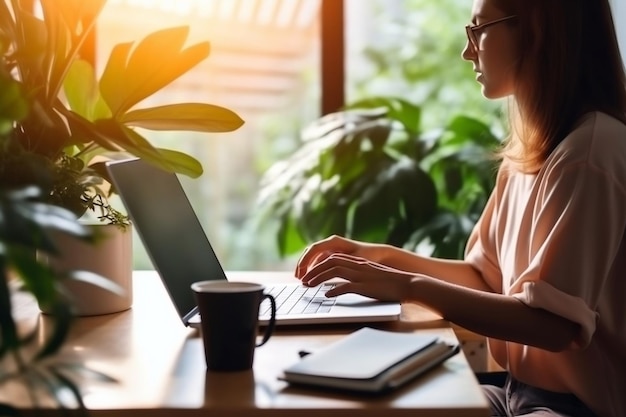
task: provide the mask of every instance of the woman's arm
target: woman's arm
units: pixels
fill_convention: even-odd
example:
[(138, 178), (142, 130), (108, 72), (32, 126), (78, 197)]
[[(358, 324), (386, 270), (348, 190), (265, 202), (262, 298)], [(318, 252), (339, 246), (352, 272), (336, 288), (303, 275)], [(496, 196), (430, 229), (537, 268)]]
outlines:
[(365, 243), (337, 236), (333, 236), (315, 243), (306, 249), (298, 262), (295, 274), (297, 278), (301, 278), (311, 269), (334, 255), (343, 254), (362, 258), (397, 270), (426, 275), (451, 283), (483, 291), (493, 291), (486, 284), (479, 272), (468, 263), (463, 261), (439, 259), (421, 256), (409, 251), (389, 245)]
[[(350, 255), (335, 253), (312, 266), (301, 278), (304, 285), (316, 286), (327, 280), (338, 276), (347, 280), (327, 292), (327, 296), (331, 297), (346, 293), (355, 293), (385, 301), (410, 301), (418, 303), (440, 314), (443, 318), (471, 331), (489, 337), (537, 347), (552, 351), (559, 351), (567, 348), (578, 333), (578, 324), (541, 309), (529, 307), (514, 297), (490, 292), (444, 281), (422, 274), (395, 269), (363, 258)], [(461, 272), (466, 271), (462, 263), (446, 264), (440, 270), (453, 271), (457, 268)]]
[(579, 325), (545, 310), (529, 307), (514, 297), (471, 289), (448, 283), (425, 276), (417, 276), (411, 280), (408, 290), (408, 299), (416, 301), (439, 314), (445, 319), (473, 332), (489, 337), (537, 347), (554, 352), (562, 351), (568, 347), (577, 334)]
[(453, 260), (425, 257), (406, 250), (393, 247), (391, 246), (383, 245), (378, 256), (379, 260), (378, 262), (396, 269), (425, 275), (453, 284), (482, 291), (494, 292), (485, 282), (481, 274), (470, 263), (460, 260)]

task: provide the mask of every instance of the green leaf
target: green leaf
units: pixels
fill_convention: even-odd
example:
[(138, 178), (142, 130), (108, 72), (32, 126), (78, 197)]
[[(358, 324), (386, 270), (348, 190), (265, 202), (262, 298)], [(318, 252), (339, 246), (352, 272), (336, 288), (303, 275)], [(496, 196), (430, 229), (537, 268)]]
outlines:
[[(14, 248), (10, 254), (14, 267), (19, 274), (26, 290), (32, 294), (40, 305), (44, 306), (51, 305), (55, 302), (57, 297), (56, 288), (57, 277), (55, 272), (47, 265), (43, 261), (43, 253), (34, 254), (30, 251), (21, 251)], [(50, 254), (52, 252), (48, 251), (44, 253)]]
[(387, 117), (393, 120), (399, 121), (410, 134), (418, 134), (421, 130), (421, 116), (422, 112), (421, 107), (414, 104), (400, 97), (371, 97), (351, 103), (345, 107), (348, 109), (369, 108), (377, 108), (384, 107), (387, 111)]
[(277, 244), (279, 252), (283, 257), (297, 253), (306, 245), (306, 241), (302, 238), (289, 214), (287, 214), (281, 223), (277, 235)]
[(499, 140), (493, 135), (488, 125), (476, 119), (463, 115), (454, 117), (447, 127), (447, 130), (454, 133), (454, 137), (467, 145), (468, 140), (484, 147), (491, 147), (499, 145)]
[(20, 51), (20, 55), (17, 60), (17, 65), (23, 78), (23, 83), (28, 86), (40, 86), (46, 84), (46, 76), (48, 68), (45, 65), (44, 59), (46, 56), (47, 47), (49, 39), (46, 27), (43, 21), (37, 18), (29, 11), (21, 7), (14, 11), (17, 17), (15, 22), (18, 22), (15, 44), (16, 48)]
[(157, 149), (148, 144), (146, 140), (140, 135), (131, 129), (125, 128), (126, 136), (132, 139), (133, 143), (127, 146), (127, 150), (134, 155), (143, 159), (165, 170), (182, 174), (194, 178), (199, 177), (203, 172), (202, 166), (198, 160), (191, 156), (178, 151), (166, 149)]
[(76, 216), (70, 211), (57, 206), (43, 203), (31, 199), (39, 197), (39, 191), (34, 187), (27, 188), (7, 193), (3, 193), (0, 199), (0, 205), (4, 227), (0, 229), (0, 239), (5, 242), (9, 242), (13, 245), (18, 245), (23, 248), (39, 249), (54, 253), (55, 249), (54, 244), (45, 231), (46, 228), (58, 230), (84, 237), (88, 236), (88, 231), (76, 222)]
[[(129, 142), (123, 127), (113, 119), (101, 119), (91, 122), (79, 114), (69, 111), (66, 115), (69, 126), (76, 141), (86, 143), (91, 147), (93, 143), (109, 151), (119, 152), (125, 150), (125, 144)], [(153, 146), (146, 142), (150, 149)], [(150, 150), (146, 148), (146, 153)]]
[[(114, 46), (109, 56), (106, 66), (99, 83), (102, 96), (114, 115), (124, 111), (121, 110), (127, 94), (128, 82), (125, 73), (127, 61), (127, 57), (134, 43), (128, 42), (118, 44)], [(119, 80), (126, 80), (123, 83)]]
[(58, 369), (53, 365), (46, 367), (50, 373), (57, 379), (59, 385), (69, 390), (73, 399), (74, 399), (78, 406), (78, 415), (85, 417), (89, 416), (86, 406), (83, 400), (82, 395), (79, 388), (77, 384), (65, 375)]
[(42, 347), (37, 353), (34, 360), (39, 360), (53, 355), (58, 352), (67, 338), (73, 319), (70, 305), (63, 301), (60, 301), (46, 306), (46, 310), (50, 312), (50, 314), (53, 318), (52, 323), (52, 330), (49, 336), (45, 341)]
[(88, 271), (78, 270), (80, 271), (71, 271), (68, 275), (67, 279), (75, 281), (82, 282), (95, 286), (116, 294), (121, 295), (125, 295), (125, 290), (121, 286), (105, 277), (95, 273)]
[(50, 228), (72, 234), (75, 236), (88, 236), (89, 234), (85, 227), (78, 223), (75, 215), (68, 210), (61, 207), (45, 203), (36, 202), (32, 202), (28, 204), (22, 204), (16, 207), (17, 212), (29, 221), (41, 228)]
[(199, 103), (182, 103), (131, 111), (119, 117), (119, 121), (125, 125), (154, 130), (174, 130), (208, 132), (229, 132), (237, 129), (243, 124), (243, 120), (234, 112), (221, 106)]
[(60, 2), (56, 0), (40, 0), (47, 20), (53, 20), (55, 17), (72, 36), (85, 35), (91, 27), (106, 3), (106, 0), (92, 0), (88, 1), (80, 0), (64, 0)]
[(164, 161), (172, 168), (174, 172), (193, 178), (198, 178), (204, 173), (203, 168), (200, 162), (192, 156), (182, 152), (170, 149), (158, 148), (159, 153), (163, 156), (161, 161), (154, 161), (154, 163), (158, 165)]
[(63, 84), (64, 92), (71, 110), (88, 120), (93, 121), (97, 119), (105, 119), (111, 117), (111, 113), (99, 92), (99, 87), (93, 67), (86, 60), (76, 60), (71, 66)]
[[(379, 170), (376, 178), (369, 181), (367, 187), (362, 190), (359, 196), (354, 197), (354, 207), (350, 225), (350, 236), (360, 240), (389, 243), (389, 237), (399, 224), (403, 224), (414, 229), (428, 222), (435, 213), (437, 208), (437, 193), (430, 177), (420, 169), (416, 163), (406, 157), (383, 170)], [(401, 245), (405, 242), (393, 242)]]
[(48, 35), (47, 41), (48, 45), (45, 69), (45, 73), (50, 75), (45, 85), (48, 87), (46, 95), (50, 104), (57, 98), (67, 73), (82, 47), (84, 47), (89, 34), (93, 29), (96, 21), (107, 0), (92, 0), (88, 1), (78, 0), (65, 0), (61, 2), (54, 0), (40, 0)]
[(28, 113), (28, 104), (22, 92), (18, 83), (0, 71), (0, 135), (6, 134), (12, 130), (14, 122), (24, 119)]
[(54, 364), (54, 368), (61, 372), (70, 372), (83, 375), (94, 379), (100, 382), (109, 383), (115, 383), (120, 382), (115, 378), (111, 377), (111, 376), (104, 373), (85, 366), (85, 364), (80, 362), (68, 362), (57, 360)]
[[(166, 29), (151, 33), (138, 43), (131, 53), (132, 44), (127, 43), (116, 46), (109, 58), (100, 82), (100, 88), (102, 95), (116, 117), (124, 113), (141, 101), (162, 89), (197, 65), (209, 55), (210, 47), (208, 42), (200, 43), (184, 49), (184, 43), (187, 38), (189, 28), (185, 26)], [(122, 84), (119, 80), (126, 80)]]

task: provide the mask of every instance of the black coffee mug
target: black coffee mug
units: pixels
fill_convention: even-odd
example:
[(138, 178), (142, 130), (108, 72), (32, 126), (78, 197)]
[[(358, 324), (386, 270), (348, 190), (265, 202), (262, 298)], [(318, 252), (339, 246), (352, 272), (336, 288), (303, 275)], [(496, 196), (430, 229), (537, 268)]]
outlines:
[[(273, 296), (264, 293), (264, 286), (257, 283), (223, 281), (202, 281), (193, 283), (191, 287), (195, 295), (201, 319), (201, 330), (204, 347), (207, 369), (214, 371), (240, 371), (252, 369), (255, 348), (264, 345), (269, 339), (275, 326), (276, 312), (276, 303)], [(258, 318), (260, 305), (264, 299), (269, 299), (271, 306), (271, 318), (263, 333), (261, 340), (257, 343), (259, 323)]]

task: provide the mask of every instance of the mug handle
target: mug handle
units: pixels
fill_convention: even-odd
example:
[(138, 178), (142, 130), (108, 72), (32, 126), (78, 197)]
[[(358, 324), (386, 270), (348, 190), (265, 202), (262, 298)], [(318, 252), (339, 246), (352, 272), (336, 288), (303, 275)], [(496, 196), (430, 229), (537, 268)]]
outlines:
[(270, 320), (267, 326), (266, 326), (262, 341), (254, 346), (258, 347), (264, 345), (269, 339), (274, 330), (276, 318), (276, 311), (277, 311), (275, 298), (270, 294), (264, 294), (262, 300), (263, 302), (267, 297), (270, 301), (271, 307), (271, 315)]

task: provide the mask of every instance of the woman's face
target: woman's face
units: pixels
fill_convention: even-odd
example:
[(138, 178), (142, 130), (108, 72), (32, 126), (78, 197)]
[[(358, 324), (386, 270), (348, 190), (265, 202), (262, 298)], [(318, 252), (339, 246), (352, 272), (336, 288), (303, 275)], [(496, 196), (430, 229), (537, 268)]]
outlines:
[[(469, 39), (462, 53), (464, 59), (472, 62), (474, 70), (477, 74), (476, 79), (482, 86), (482, 93), (487, 98), (493, 99), (500, 98), (514, 94), (515, 86), (515, 70), (518, 57), (515, 40), (515, 19), (510, 19), (473, 31), (478, 49), (473, 46)], [(508, 16), (493, 6), (493, 0), (474, 0), (472, 12), (471, 26), (482, 25)]]

